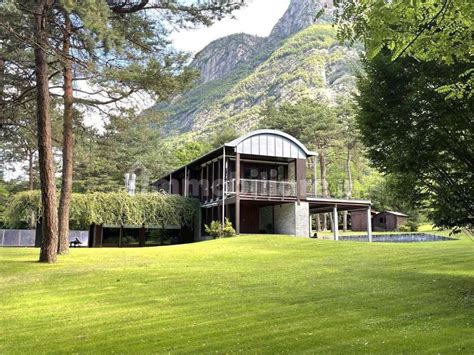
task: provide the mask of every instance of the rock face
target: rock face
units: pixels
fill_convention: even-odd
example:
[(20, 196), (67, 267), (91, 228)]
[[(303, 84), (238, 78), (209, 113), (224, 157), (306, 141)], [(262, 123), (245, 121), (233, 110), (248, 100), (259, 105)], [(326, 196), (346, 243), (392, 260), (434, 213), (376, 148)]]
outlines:
[(265, 39), (256, 36), (240, 33), (221, 38), (212, 42), (196, 55), (191, 65), (200, 71), (200, 79), (203, 83), (212, 80), (221, 79), (235, 69), (239, 65), (253, 60), (258, 54), (259, 46)]
[[(292, 0), (286, 12), (274, 27), (269, 37), (264, 38), (243, 34), (236, 34), (219, 39), (211, 43), (196, 55), (192, 65), (201, 72), (201, 82), (188, 92), (177, 98), (170, 104), (159, 103), (155, 106), (156, 110), (166, 114), (167, 119), (163, 129), (169, 136), (189, 135), (202, 136), (227, 125), (233, 127), (238, 131), (244, 132), (253, 128), (261, 118), (260, 113), (268, 99), (279, 104), (285, 102), (295, 102), (304, 98), (322, 99), (336, 106), (339, 97), (353, 90), (355, 73), (358, 68), (358, 52), (354, 49), (339, 45), (335, 36), (335, 31), (327, 21), (331, 15), (330, 0)], [(312, 24), (316, 14), (321, 8), (328, 6), (329, 11), (317, 20), (318, 24)]]
[[(329, 17), (332, 7), (332, 0), (291, 0), (289, 7), (282, 17), (273, 28), (269, 37), (270, 41), (285, 39), (315, 23), (324, 23), (328, 22)], [(328, 11), (322, 16), (315, 20), (316, 14), (323, 8), (327, 8)]]

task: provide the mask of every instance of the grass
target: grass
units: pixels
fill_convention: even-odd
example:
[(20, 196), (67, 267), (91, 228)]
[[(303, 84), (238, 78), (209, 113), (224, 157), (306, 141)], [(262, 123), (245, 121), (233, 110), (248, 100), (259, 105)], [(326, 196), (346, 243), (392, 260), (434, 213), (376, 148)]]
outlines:
[(337, 242), (278, 236), (246, 236), (178, 246), (136, 249), (76, 249), (53, 266), (35, 263), (38, 250), (25, 248), (0, 249), (0, 353), (63, 353), (109, 352), (131, 353), (246, 352), (257, 353), (292, 352), (452, 353), (474, 353), (474, 243), (465, 238), (458, 241), (402, 244)]

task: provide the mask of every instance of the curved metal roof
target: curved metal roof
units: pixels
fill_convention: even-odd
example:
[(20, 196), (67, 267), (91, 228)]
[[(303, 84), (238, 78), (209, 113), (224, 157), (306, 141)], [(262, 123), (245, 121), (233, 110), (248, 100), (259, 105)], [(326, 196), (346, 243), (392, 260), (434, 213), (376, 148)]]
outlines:
[(240, 153), (256, 155), (275, 156), (293, 158), (305, 158), (316, 155), (316, 153), (310, 151), (296, 138), (282, 131), (271, 129), (263, 129), (250, 132), (224, 145), (232, 148), (233, 147)]

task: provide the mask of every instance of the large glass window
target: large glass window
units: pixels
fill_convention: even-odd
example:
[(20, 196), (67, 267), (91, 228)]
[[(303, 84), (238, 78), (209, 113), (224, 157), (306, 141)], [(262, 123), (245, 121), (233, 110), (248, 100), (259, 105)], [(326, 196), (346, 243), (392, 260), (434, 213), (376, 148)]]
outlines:
[(146, 232), (145, 246), (160, 245), (165, 245), (176, 244), (180, 243), (179, 236), (180, 231), (177, 229), (147, 229)]
[(243, 168), (243, 178), (246, 179), (269, 180), (276, 180), (281, 181), (285, 180), (285, 165), (260, 164), (246, 164)]
[(279, 165), (278, 167), (277, 180), (280, 181), (284, 181), (285, 179), (285, 166), (283, 165)]
[(128, 247), (135, 247), (139, 246), (139, 228), (124, 228), (121, 242), (121, 246)]
[(119, 245), (120, 233), (120, 228), (116, 227), (117, 228), (112, 228), (104, 227), (103, 229), (103, 233), (102, 246), (107, 247), (118, 247)]

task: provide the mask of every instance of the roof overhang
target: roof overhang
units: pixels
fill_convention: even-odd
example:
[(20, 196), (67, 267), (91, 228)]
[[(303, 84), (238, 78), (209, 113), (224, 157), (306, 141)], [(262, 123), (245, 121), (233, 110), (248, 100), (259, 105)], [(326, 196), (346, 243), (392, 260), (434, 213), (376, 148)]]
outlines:
[(311, 151), (306, 148), (304, 144), (294, 137), (282, 131), (271, 129), (263, 129), (250, 132), (232, 141), (225, 144), (225, 146), (234, 148), (239, 153), (254, 155), (271, 156), (293, 158), (305, 158), (317, 155), (317, 153)]
[(369, 207), (371, 207), (371, 201), (367, 200), (351, 199), (325, 198), (319, 197), (307, 197), (307, 201), (309, 204), (310, 211), (314, 213), (319, 213), (332, 212), (335, 206), (339, 211), (347, 211), (368, 210)]

